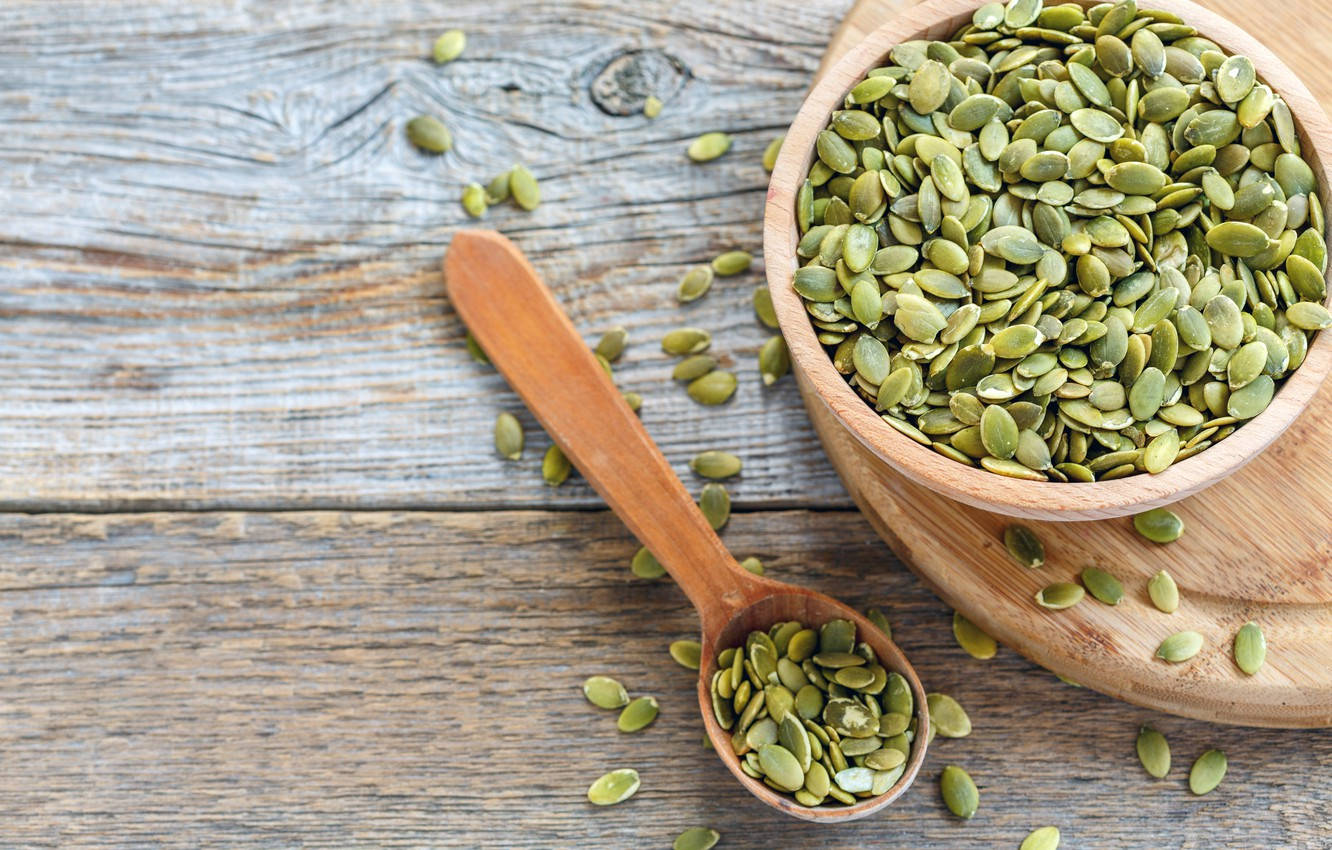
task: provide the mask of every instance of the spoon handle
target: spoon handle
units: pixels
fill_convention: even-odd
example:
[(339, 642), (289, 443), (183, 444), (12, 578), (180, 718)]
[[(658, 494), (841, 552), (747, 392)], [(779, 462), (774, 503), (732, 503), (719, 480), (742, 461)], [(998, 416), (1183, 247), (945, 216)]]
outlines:
[(762, 581), (743, 570), (726, 549), (646, 431), (528, 261), (511, 241), (495, 231), (460, 231), (455, 234), (444, 261), (446, 287), (453, 305), (496, 367), (564, 453), (638, 539), (669, 572), (699, 612), (705, 633), (729, 620), (731, 613), (759, 593)]

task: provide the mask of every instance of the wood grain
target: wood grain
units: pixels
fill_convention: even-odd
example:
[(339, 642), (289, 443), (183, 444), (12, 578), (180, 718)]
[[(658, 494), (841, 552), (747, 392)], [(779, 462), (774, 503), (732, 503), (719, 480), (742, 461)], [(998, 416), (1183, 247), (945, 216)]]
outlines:
[[(701, 742), (692, 676), (666, 655), (669, 641), (696, 635), (697, 620), (672, 583), (635, 581), (626, 566), (636, 544), (609, 513), (499, 511), (481, 513), (227, 513), (1, 516), (0, 639), (5, 686), (0, 704), (0, 842), (8, 847), (422, 847), (587, 848), (664, 847), (687, 825), (714, 824), (732, 848), (809, 847), (1013, 848), (1036, 825), (1058, 824), (1067, 847), (1113, 850), (1328, 847), (1332, 741), (1325, 733), (1235, 730), (1164, 716), (1068, 686), (1004, 649), (990, 662), (972, 660), (953, 644), (949, 611), (896, 562), (861, 518), (852, 512), (782, 512), (734, 517), (723, 535), (736, 554), (761, 556), (772, 576), (883, 608), (929, 689), (951, 693), (970, 711), (975, 731), (963, 740), (936, 739), (917, 785), (874, 819), (829, 829), (780, 818), (744, 793)], [(634, 694), (654, 694), (663, 705), (659, 721), (638, 736), (616, 733), (613, 714), (589, 707), (579, 691), (582, 679), (597, 672), (619, 675)], [(963, 765), (981, 786), (981, 811), (967, 824), (947, 815), (937, 794), (937, 773), (949, 762)], [(638, 768), (644, 785), (633, 801), (596, 810), (583, 799), (591, 779), (618, 765)], [(1144, 721), (1158, 727), (1172, 743), (1175, 765), (1167, 780), (1151, 780), (1136, 763), (1132, 741)], [(1189, 795), (1184, 777), (1193, 758), (1212, 745), (1227, 751), (1231, 771), (1219, 790), (1202, 799)]]
[[(484, 223), (504, 230), (530, 254), (589, 341), (618, 323), (632, 334), (616, 380), (645, 396), (643, 419), (679, 472), (700, 449), (727, 448), (745, 455), (746, 473), (734, 493), (740, 505), (851, 504), (825, 462), (789, 381), (764, 389), (755, 355), (771, 331), (757, 324), (748, 303), (762, 270), (718, 281), (707, 298), (682, 309), (673, 297), (684, 270), (734, 247), (759, 251), (764, 174), (760, 153), (793, 115), (846, 0), (766, 2), (762, 5), (612, 1), (572, 6), (562, 2), (288, 2), (280, 6), (132, 0), (108, 8), (84, 0), (0, 4), (0, 129), (0, 357), (0, 507), (418, 506), (467, 508), (505, 504), (588, 507), (600, 501), (581, 481), (555, 490), (542, 485), (536, 464), (547, 443), (533, 430), (528, 456), (517, 470), (491, 455), (488, 436), (496, 412), (519, 407), (498, 376), (468, 359), (437, 268), (450, 234), (467, 220), (458, 202), (462, 187), (525, 160), (541, 180), (545, 203), (534, 213), (494, 208)], [(723, 410), (702, 409), (668, 379), (674, 361), (658, 349), (662, 333), (685, 323), (713, 331), (715, 353), (742, 378), (740, 392)], [(439, 114), (454, 130), (456, 150), (439, 158), (418, 153), (403, 138), (402, 123), (422, 110)], [(726, 130), (736, 138), (732, 153), (710, 165), (691, 165), (683, 150), (701, 129)], [(431, 41), (447, 25), (469, 33), (465, 56), (442, 69), (427, 60)], [(660, 85), (666, 109), (654, 122), (640, 115), (646, 84)]]

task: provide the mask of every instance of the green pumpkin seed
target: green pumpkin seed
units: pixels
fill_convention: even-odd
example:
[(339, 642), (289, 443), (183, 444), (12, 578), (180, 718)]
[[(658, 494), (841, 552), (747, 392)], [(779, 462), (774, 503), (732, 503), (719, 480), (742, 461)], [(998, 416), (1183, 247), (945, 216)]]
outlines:
[(1037, 604), (1047, 609), (1058, 610), (1069, 608), (1081, 601), (1085, 594), (1084, 588), (1080, 585), (1069, 582), (1059, 582), (1048, 585), (1035, 595)]
[(1174, 541), (1184, 532), (1184, 522), (1176, 515), (1165, 508), (1157, 508), (1136, 515), (1133, 520), (1134, 527), (1140, 535), (1153, 542), (1162, 544)]
[(712, 266), (697, 266), (689, 270), (682, 278), (677, 289), (677, 300), (681, 303), (691, 302), (703, 296), (710, 288), (714, 279), (714, 272)]
[(947, 807), (955, 816), (968, 820), (975, 815), (979, 804), (979, 792), (973, 780), (965, 770), (955, 765), (948, 765), (943, 769), (940, 779), (941, 795)]
[(1236, 665), (1247, 675), (1254, 675), (1262, 666), (1265, 660), (1266, 652), (1266, 639), (1260, 627), (1255, 622), (1248, 622), (1236, 632), (1233, 643), (1233, 652)]
[(494, 440), (496, 449), (502, 456), (511, 460), (520, 460), (524, 444), (524, 434), (520, 423), (512, 414), (502, 413), (497, 416), (494, 428)]
[(540, 188), (537, 179), (525, 166), (518, 164), (511, 169), (509, 177), (510, 192), (516, 204), (521, 208), (527, 211), (531, 211), (537, 208), (540, 202)]
[(657, 700), (650, 696), (635, 698), (623, 709), (617, 721), (617, 727), (622, 732), (630, 733), (642, 730), (652, 723), (656, 719), (659, 709)]
[(1167, 740), (1156, 730), (1147, 726), (1142, 726), (1137, 737), (1136, 748), (1139, 759), (1147, 773), (1156, 778), (1163, 778), (1168, 774), (1171, 763), (1171, 753)]
[(779, 135), (770, 142), (765, 149), (761, 161), (765, 171), (770, 172), (774, 169), (784, 141), (784, 135)]
[(644, 579), (655, 579), (666, 575), (666, 570), (645, 547), (641, 547), (635, 554), (631, 561), (631, 571), (636, 577)]
[(697, 328), (684, 327), (669, 331), (662, 339), (662, 349), (665, 353), (681, 356), (700, 353), (708, 348), (711, 342), (711, 336), (707, 331)]
[(1039, 828), (1029, 833), (1020, 846), (1019, 850), (1057, 850), (1060, 842), (1060, 832), (1057, 827), (1049, 826)]
[(1267, 249), (1270, 240), (1266, 233), (1259, 228), (1246, 222), (1236, 221), (1228, 221), (1217, 225), (1207, 232), (1206, 239), (1207, 245), (1213, 249), (1229, 256), (1245, 258), (1252, 257)]
[(1172, 577), (1166, 571), (1158, 571), (1148, 582), (1147, 587), (1149, 596), (1154, 606), (1159, 610), (1168, 614), (1176, 611), (1179, 604), (1179, 594), (1177, 586)]
[(1019, 430), (1011, 414), (1004, 408), (998, 405), (989, 405), (981, 416), (980, 426), (982, 443), (989, 454), (996, 458), (1009, 459), (1016, 453), (1019, 440)]
[(740, 566), (749, 572), (760, 576), (764, 575), (765, 571), (764, 566), (760, 559), (751, 556), (741, 561)]
[(714, 160), (725, 154), (731, 148), (732, 140), (730, 136), (723, 132), (709, 132), (699, 136), (690, 143), (686, 151), (688, 158), (696, 162), (706, 162)]
[(588, 801), (596, 805), (612, 805), (620, 803), (634, 795), (641, 785), (638, 771), (631, 769), (617, 769), (603, 775), (593, 782), (587, 792)]
[(703, 477), (716, 480), (723, 480), (737, 474), (741, 471), (742, 461), (736, 456), (726, 452), (713, 450), (700, 453), (693, 457), (689, 464), (692, 471)]
[(1005, 528), (1003, 535), (1004, 545), (1011, 556), (1020, 564), (1029, 568), (1040, 568), (1045, 562), (1045, 551), (1042, 543), (1035, 533), (1025, 526), (1017, 525), (1012, 525)]
[(723, 528), (729, 519), (731, 507), (730, 498), (724, 486), (718, 483), (709, 483), (704, 486), (699, 501), (699, 507), (710, 526), (715, 531)]
[(440, 35), (434, 43), (432, 53), (434, 62), (438, 64), (445, 64), (456, 59), (463, 53), (466, 43), (465, 33), (458, 29), (451, 29)]
[(764, 384), (770, 386), (790, 371), (791, 364), (788, 347), (784, 339), (780, 336), (771, 336), (761, 347), (758, 358), (759, 371)]
[(776, 329), (779, 325), (769, 290), (766, 286), (760, 286), (755, 288), (752, 300), (755, 314), (761, 323), (770, 328)]
[(997, 643), (993, 638), (986, 634), (959, 612), (953, 613), (952, 629), (955, 639), (960, 647), (974, 658), (981, 660), (988, 660), (996, 655)]
[(968, 715), (959, 703), (953, 697), (940, 693), (929, 693), (927, 699), (930, 722), (937, 734), (946, 738), (959, 738), (968, 736), (973, 728)]
[(1106, 571), (1096, 567), (1085, 567), (1080, 575), (1080, 580), (1087, 591), (1096, 599), (1108, 605), (1116, 605), (1124, 598), (1124, 589), (1120, 581)]
[(1289, 307), (1286, 312), (1286, 316), (1291, 325), (1302, 330), (1321, 330), (1332, 326), (1332, 313), (1323, 305), (1310, 302), (1298, 302)]
[(717, 276), (733, 276), (748, 270), (752, 262), (752, 255), (742, 250), (736, 250), (721, 254), (712, 260), (711, 269)]
[(1159, 646), (1156, 652), (1156, 657), (1171, 663), (1180, 663), (1188, 660), (1196, 655), (1202, 647), (1204, 637), (1196, 631), (1180, 631), (1166, 638)]
[(642, 111), (645, 117), (649, 119), (654, 119), (659, 116), (663, 108), (663, 103), (659, 98), (654, 95), (649, 95), (645, 98)]
[(701, 646), (698, 641), (688, 640), (673, 641), (669, 646), (669, 653), (676, 662), (687, 669), (699, 670), (701, 662)]
[(672, 845), (672, 850), (710, 850), (720, 841), (720, 833), (714, 829), (701, 827), (694, 827), (684, 831), (677, 836)]
[(571, 464), (558, 446), (552, 445), (548, 449), (544, 456), (542, 466), (542, 475), (545, 483), (551, 486), (561, 486), (571, 473)]
[(715, 358), (702, 354), (688, 356), (677, 364), (672, 371), (672, 380), (690, 382), (713, 371), (717, 364)]
[(616, 709), (625, 706), (629, 703), (629, 697), (623, 685), (613, 678), (598, 675), (590, 677), (583, 682), (583, 692), (588, 701), (601, 709)]
[(443, 153), (452, 149), (453, 143), (452, 135), (446, 126), (435, 117), (427, 115), (420, 115), (410, 120), (406, 125), (406, 134), (410, 142), (420, 149), (432, 153)]
[(1217, 787), (1223, 779), (1227, 771), (1228, 765), (1227, 758), (1221, 750), (1212, 749), (1203, 753), (1194, 763), (1191, 768), (1189, 778), (1189, 787), (1192, 794), (1200, 796), (1209, 793)]
[(1237, 103), (1249, 94), (1256, 80), (1256, 71), (1251, 60), (1243, 56), (1231, 56), (1225, 60), (1217, 71), (1214, 82), (1217, 95), (1226, 103)]
[(461, 196), (461, 204), (469, 216), (475, 219), (482, 218), (486, 213), (488, 206), (487, 194), (485, 188), (476, 183), (471, 183), (465, 187)]

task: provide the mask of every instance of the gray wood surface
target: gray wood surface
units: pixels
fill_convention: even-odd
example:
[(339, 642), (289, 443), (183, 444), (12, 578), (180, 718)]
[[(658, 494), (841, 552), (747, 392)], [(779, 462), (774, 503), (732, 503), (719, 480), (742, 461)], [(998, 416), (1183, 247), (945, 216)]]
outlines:
[[(873, 819), (830, 829), (780, 818), (745, 794), (701, 742), (692, 675), (667, 656), (668, 642), (695, 634), (696, 618), (672, 583), (636, 581), (626, 567), (635, 546), (618, 521), (604, 512), (499, 511), (459, 513), (234, 513), (0, 517), (7, 552), (1, 572), (0, 843), (6, 846), (241, 846), (250, 847), (665, 848), (683, 827), (710, 823), (724, 832), (724, 848), (1015, 848), (1036, 825), (1058, 825), (1066, 847), (1127, 850), (1332, 847), (1327, 811), (1332, 741), (1324, 732), (1245, 731), (1165, 717), (1066, 685), (1005, 650), (988, 663), (971, 659), (952, 643), (949, 612), (896, 563), (860, 516), (849, 512), (769, 512), (735, 517), (723, 535), (737, 553), (761, 555), (773, 575), (884, 608), (927, 688), (952, 693), (970, 711), (975, 731), (966, 739), (935, 741), (919, 781), (900, 802)], [(579, 684), (597, 672), (618, 675), (634, 694), (654, 694), (663, 706), (657, 723), (638, 735), (617, 733), (614, 715), (586, 704)], [(969, 769), (981, 789), (981, 810), (965, 824), (943, 810), (935, 783), (949, 762)], [(583, 798), (588, 784), (607, 769), (638, 768), (644, 785), (635, 798), (615, 808), (594, 808)], [(1152, 780), (1137, 764), (1132, 743), (1143, 722), (1157, 726), (1173, 744), (1175, 766), (1167, 780)], [(1216, 793), (1191, 797), (1184, 781), (1191, 759), (1213, 745), (1228, 752), (1231, 772)]]
[[(620, 385), (645, 395), (644, 421), (679, 469), (699, 449), (728, 446), (744, 453), (748, 472), (734, 496), (750, 506), (850, 504), (825, 462), (789, 381), (765, 391), (758, 377), (755, 354), (769, 332), (755, 321), (748, 302), (762, 269), (719, 281), (708, 298), (682, 310), (673, 293), (686, 268), (736, 246), (758, 253), (765, 178), (759, 154), (792, 117), (846, 2), (608, 2), (595, 4), (462, 2), (101, 3), (60, 1), (0, 4), (0, 357), (0, 507), (189, 507), (595, 505), (597, 497), (582, 483), (551, 492), (535, 474), (541, 440), (518, 477), (490, 457), (488, 433), (497, 411), (518, 407), (500, 378), (466, 358), (456, 317), (444, 299), (439, 263), (452, 230), (469, 222), (458, 202), (462, 187), (525, 161), (541, 180), (544, 204), (531, 215), (505, 205), (486, 216), (527, 250), (589, 340), (616, 323), (629, 328), (633, 343), (616, 371)], [(658, 347), (662, 333), (685, 323), (710, 329), (722, 362), (738, 369), (742, 388), (724, 410), (701, 408), (667, 379), (673, 363)], [(456, 149), (439, 158), (412, 149), (401, 126), (420, 111), (437, 114), (453, 128)], [(737, 140), (729, 156), (708, 165), (690, 165), (683, 149), (704, 129), (728, 130)], [(446, 25), (466, 28), (469, 44), (463, 58), (441, 69), (427, 59), (432, 40)], [(655, 122), (640, 115), (646, 78), (666, 103)]]
[[(1332, 848), (1332, 744), (1323, 732), (1252, 732), (1163, 717), (1066, 685), (1005, 649), (990, 663), (971, 660), (952, 644), (948, 611), (905, 570), (854, 511), (824, 458), (789, 380), (762, 390), (752, 358), (767, 333), (747, 305), (762, 270), (718, 282), (706, 300), (681, 309), (672, 297), (683, 270), (733, 246), (757, 251), (765, 177), (758, 154), (791, 117), (849, 0), (536, 2), (268, 2), (13, 0), (0, 6), (0, 512), (0, 767), (0, 847), (470, 847), (527, 849), (663, 847), (685, 826), (715, 824), (730, 848), (1014, 848), (1033, 826), (1060, 825), (1068, 848)], [(546, 203), (532, 215), (505, 206), (486, 218), (527, 249), (589, 339), (619, 323), (634, 337), (616, 378), (647, 398), (642, 417), (681, 473), (696, 450), (727, 447), (746, 460), (725, 538), (738, 555), (759, 554), (774, 575), (886, 610), (927, 685), (957, 695), (976, 723), (970, 739), (936, 742), (919, 785), (880, 818), (830, 830), (779, 819), (747, 798), (700, 743), (691, 676), (666, 656), (665, 645), (694, 631), (694, 617), (670, 582), (639, 583), (626, 570), (636, 544), (581, 481), (548, 489), (537, 472), (545, 442), (527, 415), (528, 449), (521, 465), (502, 464), (489, 447), (494, 414), (518, 405), (496, 374), (468, 360), (437, 269), (451, 232), (465, 223), (458, 192), (522, 159), (540, 176)], [(741, 374), (741, 391), (725, 409), (698, 408), (670, 383), (660, 333), (687, 322), (713, 331), (716, 351)], [(625, 736), (580, 697), (582, 678), (605, 671), (662, 700), (661, 719), (641, 735)], [(933, 784), (944, 763), (963, 764), (982, 787), (981, 812), (965, 825), (946, 815)], [(402, 139), (401, 123), (421, 110), (439, 113), (455, 131), (457, 149), (440, 159), (420, 155)], [(625, 806), (594, 810), (582, 796), (593, 777), (622, 764), (641, 770), (644, 790)], [(1135, 763), (1132, 739), (1144, 721), (1169, 735), (1177, 763), (1168, 781), (1150, 780)], [(1211, 745), (1230, 753), (1231, 775), (1214, 795), (1192, 799), (1183, 782), (1190, 760)], [(734, 152), (707, 166), (688, 165), (682, 151), (694, 134), (718, 128), (735, 134)], [(434, 35), (449, 25), (468, 30), (465, 58), (441, 70), (424, 60)], [(1315, 41), (1271, 45), (1304, 71), (1325, 61)], [(637, 112), (649, 88), (666, 101), (656, 122)], [(1326, 99), (1326, 74), (1308, 80)]]

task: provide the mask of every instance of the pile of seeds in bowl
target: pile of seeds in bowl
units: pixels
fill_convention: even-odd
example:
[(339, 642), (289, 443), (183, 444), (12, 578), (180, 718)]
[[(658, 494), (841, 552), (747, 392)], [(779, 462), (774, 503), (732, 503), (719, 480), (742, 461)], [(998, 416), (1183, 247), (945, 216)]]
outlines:
[(1157, 472), (1218, 442), (1265, 409), (1282, 379), (1302, 364), (1313, 332), (1332, 324), (1326, 308), (1324, 214), (1314, 171), (1303, 158), (1291, 110), (1243, 56), (1232, 56), (1171, 13), (1138, 8), (1134, 0), (1092, 6), (1016, 0), (983, 5), (949, 42), (904, 42), (852, 89), (817, 139), (816, 157), (796, 200), (801, 263), (792, 281), (838, 371), (896, 430), (958, 462), (1029, 480), (1090, 481)]
[(716, 722), (732, 733), (732, 746), (745, 773), (810, 808), (832, 801), (849, 805), (889, 791), (904, 774), (917, 727), (914, 700), (908, 683), (900, 674), (884, 669), (867, 643), (857, 642), (854, 622), (836, 619), (814, 629), (794, 621), (776, 623), (767, 632), (751, 631), (743, 646), (722, 650), (710, 686)]

